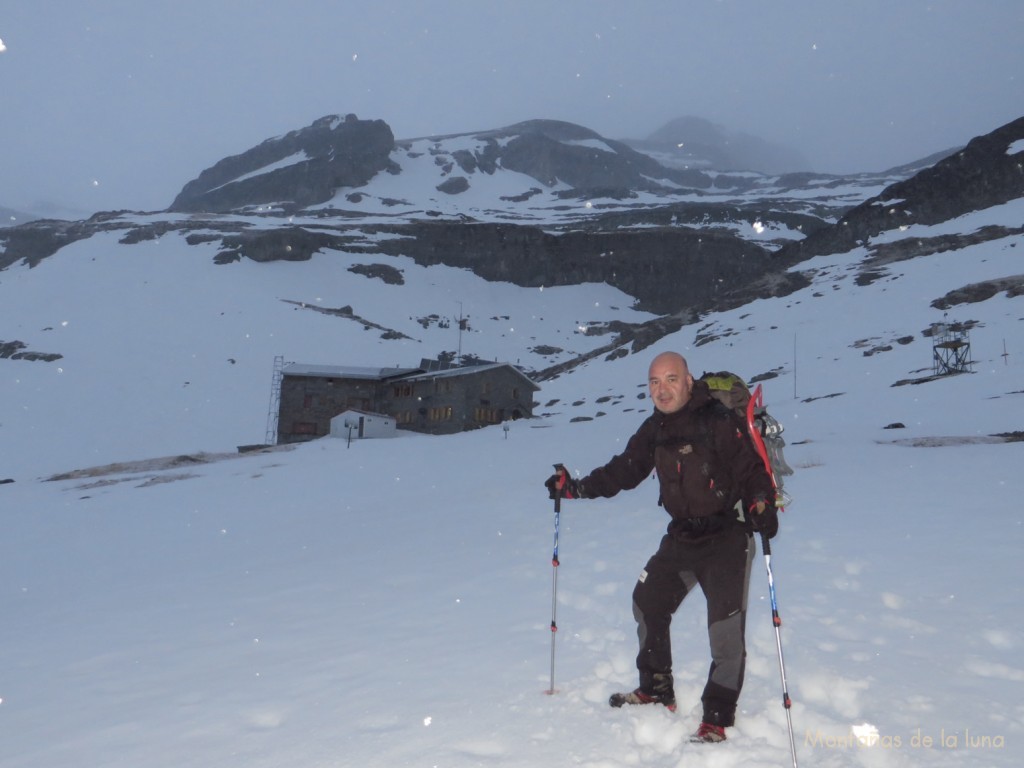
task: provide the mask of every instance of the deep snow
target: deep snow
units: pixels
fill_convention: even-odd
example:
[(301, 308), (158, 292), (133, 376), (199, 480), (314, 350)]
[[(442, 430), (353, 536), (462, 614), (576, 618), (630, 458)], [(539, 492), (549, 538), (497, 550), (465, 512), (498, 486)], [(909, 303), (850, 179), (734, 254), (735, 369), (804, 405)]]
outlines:
[[(211, 766), (773, 766), (790, 764), (763, 564), (755, 562), (748, 630), (748, 672), (738, 723), (722, 746), (689, 746), (708, 660), (701, 597), (689, 598), (674, 622), (678, 711), (609, 709), (608, 694), (635, 686), (635, 632), (628, 601), (633, 582), (667, 523), (652, 480), (613, 500), (565, 502), (561, 519), (555, 695), (545, 695), (549, 682), (553, 514), (542, 484), (556, 461), (584, 473), (616, 453), (644, 417), (646, 364), (659, 350), (681, 350), (695, 371), (729, 368), (748, 376), (778, 371), (765, 385), (771, 411), (785, 424), (792, 496), (773, 554), (799, 758), (805, 766), (1018, 766), (1024, 758), (1024, 676), (1019, 553), (1024, 542), (1019, 474), (1023, 448), (988, 436), (1019, 429), (1024, 383), (1021, 298), (996, 297), (950, 310), (948, 320), (972, 321), (973, 374), (893, 388), (892, 383), (931, 371), (931, 341), (921, 333), (944, 315), (928, 302), (968, 282), (1019, 273), (1021, 236), (888, 266), (889, 276), (863, 287), (853, 281), (863, 249), (799, 265), (818, 270), (812, 287), (704, 319), (645, 350), (613, 361), (595, 360), (541, 387), (536, 419), (454, 436), (355, 441), (324, 439), (285, 450), (235, 456), (234, 446), (263, 441), (274, 354), (309, 364), (408, 365), (458, 345), (457, 331), (416, 322), (431, 313), (470, 316), (462, 351), (539, 368), (608, 341), (582, 332), (591, 322), (642, 319), (624, 295), (604, 285), (540, 290), (484, 282), (464, 271), (397, 260), (407, 284), (395, 287), (346, 271), (372, 257), (331, 252), (304, 263), (213, 265), (213, 249), (169, 236), (129, 247), (106, 235), (74, 244), (32, 269), (12, 267), (0, 274), (1, 337), (65, 356), (55, 363), (0, 360), (0, 471), (4, 534), (0, 542), (0, 741), (4, 768)], [(279, 299), (341, 307), (414, 338), (388, 342), (353, 322), (302, 309)], [(52, 474), (115, 462), (177, 456), (174, 462), (52, 481)], [(956, 222), (968, 232), (994, 218), (984, 213)], [(1019, 203), (999, 210), (997, 219), (1018, 225)], [(548, 358), (529, 351), (542, 343), (566, 350)], [(873, 729), (878, 742), (868, 747), (853, 737)], [(719, 339), (696, 347), (697, 331)]]

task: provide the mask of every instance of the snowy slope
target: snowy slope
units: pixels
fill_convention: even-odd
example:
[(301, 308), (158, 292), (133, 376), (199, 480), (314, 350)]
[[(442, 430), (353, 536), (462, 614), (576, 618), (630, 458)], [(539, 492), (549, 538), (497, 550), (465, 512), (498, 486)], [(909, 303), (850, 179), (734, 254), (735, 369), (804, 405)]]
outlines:
[[(589, 324), (618, 320), (633, 323), (653, 316), (632, 309), (633, 299), (607, 285), (529, 289), (485, 281), (464, 270), (440, 266), (424, 268), (405, 258), (387, 260), (403, 273), (403, 286), (349, 272), (352, 265), (380, 263), (382, 257), (330, 252), (304, 262), (214, 264), (215, 246), (187, 246), (179, 233), (137, 246), (119, 245), (115, 233), (72, 244), (32, 269), (17, 265), (0, 274), (0, 298), (5, 312), (4, 335), (21, 340), (29, 349), (63, 354), (56, 364), (5, 361), (0, 400), (16, 405), (4, 414), (0, 436), (8, 456), (0, 473), (37, 475), (101, 463), (196, 450), (233, 450), (238, 445), (264, 442), (275, 354), (293, 362), (381, 366), (417, 366), (422, 358), (449, 351), (509, 361), (538, 369), (606, 344), (608, 337), (587, 335)], [(392, 341), (352, 320), (304, 309), (293, 301), (324, 309), (350, 306), (355, 315), (409, 337)], [(443, 328), (429, 317), (456, 319), (461, 315), (469, 321), (460, 343), (457, 321)], [(564, 350), (554, 358), (529, 351), (542, 343)], [(82, 404), (113, 403), (109, 409)]]
[[(579, 330), (594, 321), (639, 319), (627, 297), (605, 286), (536, 290), (482, 282), (465, 272), (398, 261), (407, 283), (396, 287), (346, 271), (367, 257), (331, 252), (302, 263), (212, 265), (213, 252), (171, 236), (129, 247), (101, 235), (72, 245), (33, 269), (13, 267), (0, 274), (5, 336), (65, 357), (54, 363), (0, 360), (0, 480), (5, 535), (0, 540), (0, 733), (5, 768), (208, 766), (772, 766), (790, 764), (763, 568), (752, 578), (748, 674), (738, 723), (723, 746), (689, 746), (708, 658), (700, 598), (685, 603), (674, 626), (680, 711), (608, 709), (608, 694), (635, 686), (631, 585), (667, 523), (652, 482), (616, 499), (564, 504), (560, 541), (555, 695), (544, 695), (549, 683), (553, 515), (541, 483), (556, 460), (584, 473), (617, 452), (647, 412), (645, 367), (658, 350), (679, 349), (695, 371), (731, 368), (748, 376), (777, 371), (765, 385), (772, 411), (786, 426), (793, 497), (773, 557), (800, 764), (826, 766), (1018, 766), (1024, 758), (1024, 620), (1020, 616), (1019, 553), (1024, 542), (1019, 475), (1023, 446), (988, 436), (1019, 429), (1024, 383), (1021, 300), (1003, 295), (950, 310), (948, 320), (970, 321), (975, 373), (917, 385), (891, 386), (931, 371), (932, 349), (922, 332), (944, 316), (928, 302), (968, 282), (1020, 273), (1021, 236), (888, 266), (889, 277), (858, 287), (854, 276), (863, 251), (814, 259), (815, 283), (799, 293), (707, 317), (637, 355), (591, 362), (542, 386), (538, 419), (466, 434), (347, 443), (329, 438), (285, 450), (237, 456), (233, 446), (263, 441), (273, 355), (301, 362), (406, 365), (458, 345), (457, 331), (417, 322), (432, 313), (471, 316), (462, 351), (539, 367), (552, 361), (530, 350), (547, 343), (574, 355), (607, 341)], [(413, 338), (392, 342), (352, 321), (302, 309), (281, 299), (340, 307)], [(47, 481), (53, 473), (171, 455), (177, 459)], [(994, 218), (984, 212), (955, 223), (965, 233)], [(879, 734), (874, 747), (858, 743), (851, 728)], [(1015, 226), (1023, 210), (1016, 204), (996, 214)]]

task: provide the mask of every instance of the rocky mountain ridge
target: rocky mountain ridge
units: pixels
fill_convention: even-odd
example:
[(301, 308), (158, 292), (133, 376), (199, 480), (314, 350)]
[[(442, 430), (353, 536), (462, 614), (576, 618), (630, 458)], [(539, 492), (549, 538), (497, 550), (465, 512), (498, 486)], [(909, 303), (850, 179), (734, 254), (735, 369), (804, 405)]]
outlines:
[(382, 120), (364, 121), (349, 114), (343, 119), (337, 116), (326, 116), (306, 127), (266, 141), (240, 154), (223, 159), (186, 184), (167, 210), (174, 212), (223, 213), (287, 199), (292, 206), (300, 208), (328, 201), (339, 187), (361, 187), (379, 172), (390, 168), (389, 155), (394, 145), (394, 137), (389, 126)]
[(1024, 196), (1024, 116), (985, 135), (974, 138), (966, 146), (906, 179), (888, 186), (879, 194), (871, 197), (844, 214), (834, 226), (817, 230), (801, 241), (787, 245), (780, 255), (795, 262), (817, 255), (847, 251), (880, 233), (894, 229), (904, 229), (915, 224), (929, 225), (951, 220), (966, 213), (999, 205)]
[[(20, 261), (32, 266), (70, 243), (103, 232), (117, 232), (123, 244), (140, 243), (177, 232), (193, 245), (217, 243), (216, 263), (299, 261), (330, 251), (410, 257), (422, 265), (440, 264), (469, 269), (484, 279), (531, 287), (607, 283), (632, 296), (638, 308), (660, 316), (649, 324), (615, 327), (612, 345), (642, 345), (710, 310), (739, 306), (758, 297), (786, 294), (807, 284), (808, 277), (789, 268), (814, 255), (846, 251), (889, 229), (933, 223), (1024, 196), (1020, 144), (1024, 139), (1024, 117), (974, 140), (955, 154), (883, 173), (841, 177), (806, 174), (775, 176), (665, 167), (651, 156), (574, 124), (541, 119), (469, 134), (396, 141), (384, 121), (331, 116), (218, 162), (185, 186), (167, 211), (154, 213), (104, 212), (80, 222), (43, 220), (0, 230), (0, 269)], [(883, 261), (920, 256), (957, 245), (939, 242), (910, 248), (906, 244), (885, 248), (878, 245), (865, 262), (862, 279), (870, 279)], [(982, 236), (999, 237), (1004, 230), (994, 229)]]

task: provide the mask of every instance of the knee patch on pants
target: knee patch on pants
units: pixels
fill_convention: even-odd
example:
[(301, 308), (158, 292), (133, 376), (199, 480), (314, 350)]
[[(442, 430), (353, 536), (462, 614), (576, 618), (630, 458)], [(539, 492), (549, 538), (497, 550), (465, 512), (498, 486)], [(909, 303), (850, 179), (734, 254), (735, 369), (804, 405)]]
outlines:
[(714, 667), (708, 681), (731, 691), (738, 691), (742, 685), (745, 662), (744, 622), (746, 618), (741, 610), (727, 618), (713, 623), (708, 630)]

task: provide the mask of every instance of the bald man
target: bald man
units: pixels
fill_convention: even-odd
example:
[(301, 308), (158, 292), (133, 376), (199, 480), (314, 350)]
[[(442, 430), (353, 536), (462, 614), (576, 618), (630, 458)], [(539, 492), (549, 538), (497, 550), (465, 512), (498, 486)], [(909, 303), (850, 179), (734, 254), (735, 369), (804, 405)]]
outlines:
[(640, 686), (630, 692), (612, 694), (610, 706), (659, 704), (676, 711), (670, 631), (671, 618), (686, 596), (699, 586), (707, 602), (708, 630), (712, 662), (702, 697), (703, 717), (691, 740), (712, 743), (726, 739), (725, 728), (733, 725), (745, 667), (745, 619), (754, 530), (774, 537), (778, 523), (772, 482), (739, 417), (712, 397), (705, 383), (693, 379), (685, 357), (672, 351), (656, 355), (648, 370), (648, 388), (655, 409), (629, 440), (623, 452), (577, 481), (561, 470), (545, 482), (551, 498), (607, 498), (636, 487), (654, 471), (660, 485), (659, 503), (671, 517), (657, 552), (649, 559), (633, 591), (633, 612), (638, 626), (639, 652), (636, 660)]

